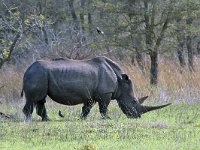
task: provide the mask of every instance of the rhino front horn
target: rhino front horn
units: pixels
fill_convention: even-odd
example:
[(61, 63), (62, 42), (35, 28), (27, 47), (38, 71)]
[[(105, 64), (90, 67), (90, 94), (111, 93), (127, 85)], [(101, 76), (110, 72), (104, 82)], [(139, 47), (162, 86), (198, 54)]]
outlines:
[(140, 112), (143, 114), (144, 113), (154, 110), (163, 108), (172, 104), (170, 103), (167, 104), (158, 106), (141, 106)]

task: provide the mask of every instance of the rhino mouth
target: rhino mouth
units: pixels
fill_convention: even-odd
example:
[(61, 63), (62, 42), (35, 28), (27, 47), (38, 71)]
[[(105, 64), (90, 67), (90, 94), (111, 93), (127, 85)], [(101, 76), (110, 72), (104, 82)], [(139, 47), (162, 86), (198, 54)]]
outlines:
[(127, 117), (128, 118), (141, 118), (141, 114), (133, 107), (129, 109), (127, 109), (125, 110), (125, 114)]
[(121, 103), (121, 105), (119, 102), (119, 106), (124, 114), (128, 117), (126, 118), (140, 118), (141, 116), (139, 112), (133, 107), (130, 108), (125, 105), (126, 104)]

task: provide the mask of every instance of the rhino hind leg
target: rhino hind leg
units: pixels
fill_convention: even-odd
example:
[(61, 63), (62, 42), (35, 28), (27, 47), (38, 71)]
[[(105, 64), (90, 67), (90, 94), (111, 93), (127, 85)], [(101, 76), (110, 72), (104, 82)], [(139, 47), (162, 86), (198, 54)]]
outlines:
[(43, 101), (38, 101), (36, 104), (36, 112), (40, 117), (41, 115), (42, 121), (48, 121), (52, 120), (48, 117), (46, 109), (44, 103), (45, 105), (45, 100)]
[(88, 101), (88, 102), (84, 104), (82, 108), (82, 112), (80, 117), (82, 118), (80, 119), (86, 119), (86, 118), (90, 112), (91, 108), (94, 106), (95, 102), (93, 101)]
[(108, 109), (107, 109), (109, 104), (111, 100), (112, 94), (110, 93), (106, 93), (108, 94), (103, 94), (103, 95), (99, 97), (98, 101), (99, 105), (99, 110), (102, 117), (102, 119), (112, 119), (108, 116), (107, 111), (108, 113)]
[(34, 108), (34, 103), (30, 102), (26, 102), (26, 103), (23, 109), (23, 113), (25, 114), (25, 121), (27, 122), (32, 120), (32, 115)]

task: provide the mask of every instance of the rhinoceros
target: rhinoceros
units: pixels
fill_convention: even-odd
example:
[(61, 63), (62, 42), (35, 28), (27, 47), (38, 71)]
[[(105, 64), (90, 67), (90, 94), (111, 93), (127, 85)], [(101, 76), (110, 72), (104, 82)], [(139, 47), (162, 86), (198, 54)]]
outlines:
[(58, 103), (66, 105), (71, 105), (83, 104), (81, 118), (86, 118), (94, 104), (98, 101), (99, 109), (100, 113), (103, 118), (109, 118), (107, 114), (107, 108), (111, 100), (116, 100), (123, 113), (129, 118), (140, 118), (141, 114), (168, 106), (170, 103), (164, 105), (158, 106), (144, 106), (140, 104), (148, 97), (144, 97), (140, 99), (136, 98), (133, 89), (132, 83), (127, 74), (124, 73), (117, 63), (106, 57), (96, 57), (91, 59), (85, 60), (57, 59), (51, 60), (38, 60), (33, 63), (26, 71), (23, 78), (23, 87), (21, 96), (25, 95), (26, 102), (23, 111), (25, 115), (27, 120), (31, 119), (32, 113), (36, 106), (36, 113), (41, 117), (43, 121), (47, 121), (51, 119), (48, 117), (45, 105), (47, 95), (53, 100)]

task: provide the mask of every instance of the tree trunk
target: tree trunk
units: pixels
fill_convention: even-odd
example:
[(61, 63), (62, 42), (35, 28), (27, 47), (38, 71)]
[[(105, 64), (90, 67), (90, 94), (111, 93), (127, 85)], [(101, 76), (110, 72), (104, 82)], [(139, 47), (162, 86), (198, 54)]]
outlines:
[[(49, 43), (47, 31), (46, 32), (45, 26), (42, 26), (41, 28), (44, 38), (45, 44), (48, 45)], [(42, 2), (39, 1), (37, 4), (37, 5), (39, 9), (39, 14), (43, 14), (43, 9)]]
[(92, 33), (92, 16), (90, 12), (88, 12), (88, 22), (89, 28), (89, 32)]
[(190, 71), (194, 71), (194, 64), (193, 63), (194, 59), (193, 55), (192, 42), (191, 36), (187, 36), (187, 37), (186, 41), (187, 39), (186, 43), (188, 52), (188, 66)]
[(4, 63), (3, 59), (1, 57), (0, 59), (0, 69), (1, 69)]
[(92, 30), (93, 32), (92, 27), (92, 23), (93, 23), (91, 9), (90, 8), (92, 7), (92, 3), (93, 1), (92, 0), (88, 0), (87, 3), (87, 19), (88, 23), (87, 21), (89, 33), (92, 34), (93, 33)]
[(136, 65), (135, 62), (135, 55), (133, 53), (131, 56), (131, 64), (135, 66)]
[(150, 81), (151, 85), (157, 85), (158, 81), (158, 52), (156, 51), (152, 51), (150, 55), (151, 61), (150, 77)]
[(15, 37), (13, 41), (12, 42), (12, 43), (9, 48), (9, 53), (7, 57), (0, 58), (0, 69), (1, 69), (4, 63), (10, 61), (11, 59), (12, 54), (15, 48), (17, 43), (21, 37), (22, 35), (22, 33), (20, 32), (18, 32)]
[(200, 55), (200, 40), (197, 44), (197, 54)]
[(85, 31), (84, 23), (85, 23), (84, 17), (85, 13), (84, 11), (85, 7), (85, 0), (81, 0), (81, 7), (80, 18), (82, 31)]
[(74, 7), (74, 0), (69, 0), (68, 3), (71, 14), (74, 24), (74, 29), (77, 30), (78, 30), (78, 20)]
[(185, 58), (183, 53), (184, 49), (183, 46), (184, 48), (184, 42), (180, 42), (179, 45), (177, 52), (178, 57), (181, 68), (182, 67), (183, 69), (186, 65)]
[(82, 12), (80, 15), (81, 27), (82, 31), (84, 31), (85, 30), (84, 25), (84, 14)]
[[(193, 52), (194, 54), (192, 47), (192, 39), (191, 35), (192, 35), (190, 31), (188, 31), (186, 39), (186, 44), (188, 55), (188, 65), (189, 69), (191, 72), (194, 71), (194, 67), (193, 60), (194, 57), (192, 56), (194, 55)], [(192, 17), (188, 17), (186, 20), (186, 25), (187, 23), (188, 28), (190, 28), (193, 21), (193, 18)]]
[(139, 67), (142, 72), (144, 73), (144, 67), (145, 63), (144, 65), (144, 59), (142, 53), (138, 50), (136, 50), (136, 60)]
[(42, 31), (44, 35), (44, 40), (46, 45), (48, 45), (49, 44), (48, 35), (46, 30), (44, 26), (42, 27)]

